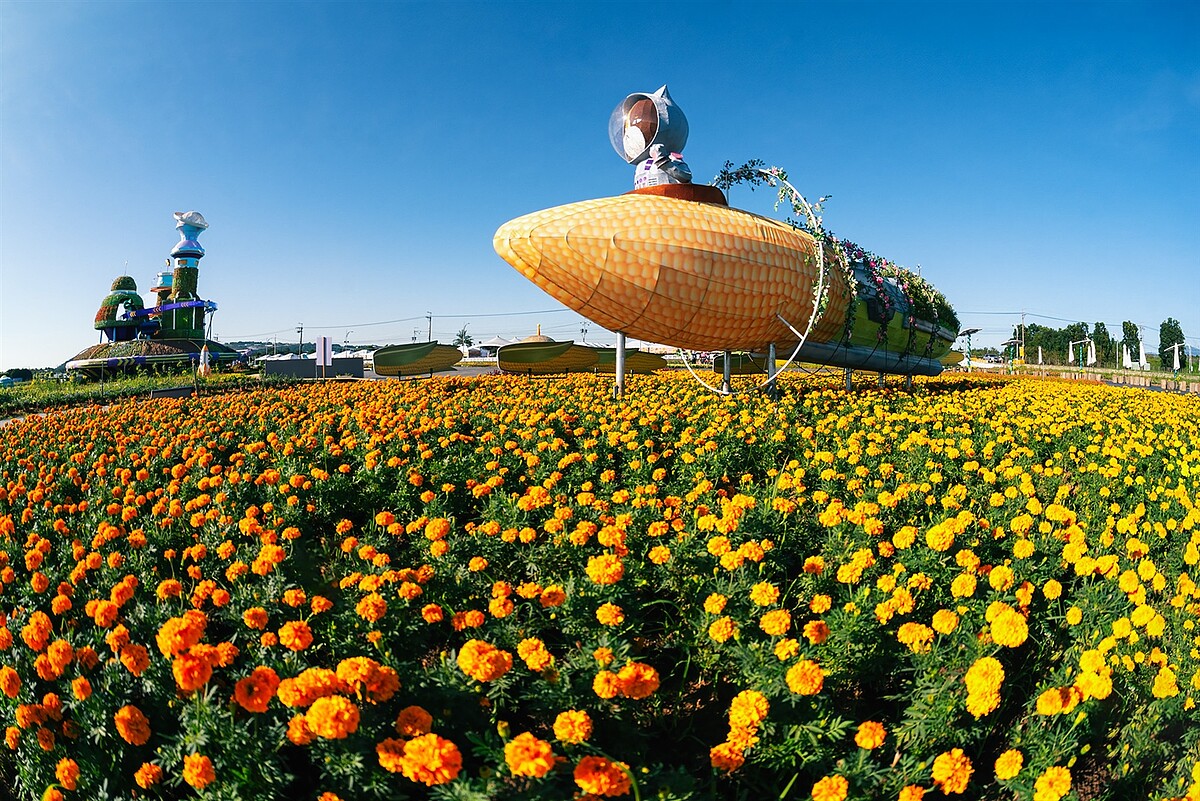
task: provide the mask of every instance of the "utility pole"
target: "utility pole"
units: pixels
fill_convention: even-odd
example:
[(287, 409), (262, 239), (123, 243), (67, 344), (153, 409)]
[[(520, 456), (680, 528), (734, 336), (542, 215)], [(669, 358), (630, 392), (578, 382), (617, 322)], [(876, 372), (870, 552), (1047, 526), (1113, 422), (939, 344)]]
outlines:
[(299, 344), (298, 355), (303, 355), (303, 323), (299, 323), (297, 329), (299, 337)]
[(432, 341), (432, 313), (427, 311), (426, 315), (428, 323), (428, 341)]

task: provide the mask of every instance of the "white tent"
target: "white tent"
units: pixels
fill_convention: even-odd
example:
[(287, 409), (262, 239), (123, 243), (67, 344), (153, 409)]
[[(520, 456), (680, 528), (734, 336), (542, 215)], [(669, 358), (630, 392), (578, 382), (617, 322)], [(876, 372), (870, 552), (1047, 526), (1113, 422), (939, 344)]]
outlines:
[(1095, 344), (1093, 340), (1089, 340), (1086, 361), (1086, 366), (1094, 366), (1097, 360), (1096, 355)]
[(1073, 345), (1075, 343), (1069, 343), (1068, 347), (1067, 362), (1069, 365), (1074, 364), (1075, 360)]
[(1038, 364), (1041, 365), (1043, 364), (1043, 356), (1042, 347), (1038, 345)]
[(1139, 336), (1139, 348), (1138, 369), (1143, 370), (1149, 369), (1144, 346), (1144, 343)]
[(1127, 345), (1122, 344), (1122, 365), (1124, 369), (1132, 369), (1132, 360), (1130, 352)]

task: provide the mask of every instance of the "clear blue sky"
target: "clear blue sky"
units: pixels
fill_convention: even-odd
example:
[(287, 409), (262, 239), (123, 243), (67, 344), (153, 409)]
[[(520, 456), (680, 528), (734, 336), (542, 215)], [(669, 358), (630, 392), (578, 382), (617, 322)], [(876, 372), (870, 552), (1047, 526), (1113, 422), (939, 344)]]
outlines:
[[(607, 115), (626, 94), (667, 85), (691, 122), (687, 159), (699, 181), (709, 180), (724, 162), (759, 158), (786, 168), (806, 195), (833, 194), (824, 214), (828, 228), (922, 273), (946, 293), (966, 326), (983, 327), (974, 344), (998, 344), (1026, 309), (1029, 321), (1058, 326), (1072, 320), (1145, 323), (1148, 349), (1156, 347), (1160, 322), (1177, 317), (1192, 343), (1200, 342), (1200, 5), (1194, 2), (700, 3), (216, 3), (30, 2), (0, 1), (0, 368), (57, 365), (97, 339), (91, 320), (112, 279), (128, 270), (144, 293), (177, 239), (171, 212), (196, 209), (208, 217), (199, 293), (221, 304), (213, 325), (218, 339), (296, 339), (295, 328), (361, 343), (408, 342), (432, 311), (434, 336), (446, 340), (466, 322), (476, 339), (529, 334), (538, 323), (556, 339), (578, 335), (580, 322), (494, 255), (490, 239), (501, 222), (529, 211), (630, 189), (633, 172), (607, 144)], [(769, 196), (735, 188), (733, 205), (770, 213)]]

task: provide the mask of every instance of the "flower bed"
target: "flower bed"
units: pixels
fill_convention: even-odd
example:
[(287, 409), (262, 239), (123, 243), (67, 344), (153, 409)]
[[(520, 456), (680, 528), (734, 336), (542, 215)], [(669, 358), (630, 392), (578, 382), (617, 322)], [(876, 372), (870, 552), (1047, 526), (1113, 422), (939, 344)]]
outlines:
[(911, 394), (871, 390), (849, 395), (827, 384), (784, 376), (782, 400), (718, 398), (677, 377), (638, 377), (622, 405), (611, 402), (606, 379), (542, 381), (505, 377), (402, 383), (335, 383), (59, 412), (0, 428), (0, 582), (0, 725), (6, 727), (0, 791), (21, 798), (396, 798), (691, 798), (979, 796), (1057, 798), (1200, 796), (1200, 729), (1192, 724), (1197, 689), (1195, 483), (1200, 432), (1195, 399), (1046, 381), (931, 379)]

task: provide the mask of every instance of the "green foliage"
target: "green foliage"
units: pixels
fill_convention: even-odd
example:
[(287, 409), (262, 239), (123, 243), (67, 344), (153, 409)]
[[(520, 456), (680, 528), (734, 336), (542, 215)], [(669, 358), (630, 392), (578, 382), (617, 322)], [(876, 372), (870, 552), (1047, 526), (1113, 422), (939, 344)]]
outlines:
[[(1179, 320), (1169, 317), (1160, 324), (1158, 354), (1160, 362), (1160, 369), (1172, 370), (1174, 362), (1173, 346), (1186, 343)], [(1179, 357), (1181, 367), (1186, 364), (1184, 349), (1181, 347)]]

